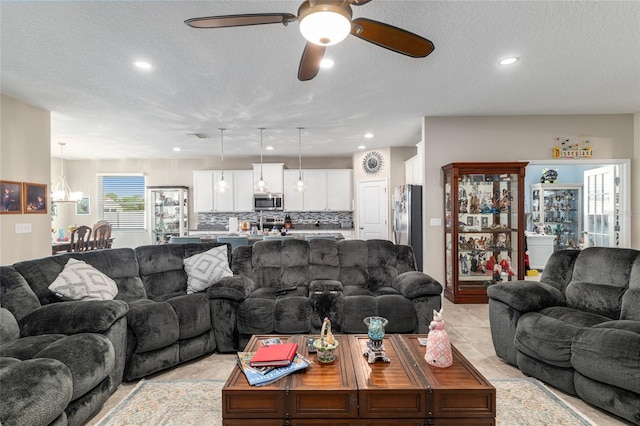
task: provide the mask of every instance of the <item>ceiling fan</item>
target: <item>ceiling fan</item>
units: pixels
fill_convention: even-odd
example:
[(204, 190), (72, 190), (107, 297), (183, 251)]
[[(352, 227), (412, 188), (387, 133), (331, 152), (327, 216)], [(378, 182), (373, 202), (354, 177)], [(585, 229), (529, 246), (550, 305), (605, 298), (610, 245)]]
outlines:
[(398, 53), (416, 58), (425, 57), (435, 49), (433, 43), (429, 40), (405, 30), (380, 22), (365, 18), (352, 19), (351, 5), (361, 6), (372, 0), (345, 0), (341, 1), (307, 0), (300, 5), (296, 16), (288, 13), (262, 13), (190, 18), (184, 23), (194, 28), (221, 28), (280, 23), (286, 26), (291, 22), (298, 21), (300, 30), (307, 42), (303, 52), (298, 71), (298, 79), (302, 81), (311, 80), (317, 75), (326, 47), (339, 43), (351, 34), (361, 39)]

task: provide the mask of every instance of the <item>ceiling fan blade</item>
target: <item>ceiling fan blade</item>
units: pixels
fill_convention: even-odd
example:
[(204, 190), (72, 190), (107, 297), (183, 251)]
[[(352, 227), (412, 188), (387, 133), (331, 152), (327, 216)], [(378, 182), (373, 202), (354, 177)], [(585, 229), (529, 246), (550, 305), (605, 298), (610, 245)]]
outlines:
[(352, 27), (351, 34), (359, 38), (387, 49), (415, 58), (424, 57), (430, 54), (434, 49), (433, 43), (429, 40), (405, 30), (380, 22), (364, 18), (357, 18), (352, 21)]
[(318, 74), (321, 60), (322, 60), (326, 47), (313, 44), (314, 43), (307, 42), (300, 61), (298, 73), (298, 79), (301, 81), (307, 81), (313, 79)]
[(351, 4), (356, 6), (360, 6), (366, 4), (372, 0), (351, 0)]
[(192, 18), (183, 22), (188, 25), (194, 28), (218, 28), (257, 25), (280, 23), (286, 25), (291, 21), (295, 20), (297, 16), (287, 13), (264, 13), (260, 14), (252, 14), (232, 15)]

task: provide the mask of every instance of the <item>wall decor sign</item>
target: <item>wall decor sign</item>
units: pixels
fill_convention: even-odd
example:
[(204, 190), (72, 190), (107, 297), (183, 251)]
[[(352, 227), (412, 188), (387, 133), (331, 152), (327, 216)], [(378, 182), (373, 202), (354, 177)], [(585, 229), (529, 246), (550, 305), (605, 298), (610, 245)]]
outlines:
[(30, 183), (26, 182), (24, 184), (24, 195), (23, 199), (24, 213), (33, 214), (44, 214), (48, 213), (48, 209), (47, 184)]
[(584, 158), (592, 158), (593, 154), (593, 150), (589, 140), (585, 135), (581, 135), (581, 137), (573, 139), (561, 137), (556, 137), (554, 142), (558, 145), (553, 148), (553, 158), (571, 158), (575, 159)]
[(2, 204), (0, 208), (0, 214), (18, 214), (22, 213), (22, 183), (20, 182), (0, 180), (0, 191), (2, 194)]
[(88, 197), (82, 197), (82, 199), (76, 203), (76, 215), (89, 215), (90, 213), (90, 198)]

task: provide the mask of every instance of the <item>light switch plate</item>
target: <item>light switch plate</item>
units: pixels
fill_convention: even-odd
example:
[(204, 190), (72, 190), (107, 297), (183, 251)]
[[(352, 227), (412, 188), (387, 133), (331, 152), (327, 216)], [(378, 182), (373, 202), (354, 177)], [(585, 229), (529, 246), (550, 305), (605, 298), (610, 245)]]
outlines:
[(430, 226), (434, 227), (438, 227), (443, 225), (442, 224), (441, 218), (431, 218), (430, 221)]
[(32, 227), (31, 223), (23, 223), (21, 224), (15, 224), (15, 233), (31, 233), (32, 231)]

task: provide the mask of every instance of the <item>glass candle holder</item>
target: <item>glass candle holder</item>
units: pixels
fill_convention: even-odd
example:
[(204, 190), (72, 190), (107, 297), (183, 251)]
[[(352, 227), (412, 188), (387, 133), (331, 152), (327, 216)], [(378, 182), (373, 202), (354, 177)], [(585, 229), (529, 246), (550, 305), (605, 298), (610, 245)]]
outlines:
[(385, 327), (388, 323), (388, 319), (378, 316), (368, 317), (363, 320), (368, 327), (368, 336), (371, 340), (376, 341), (380, 341), (384, 338), (385, 332)]

